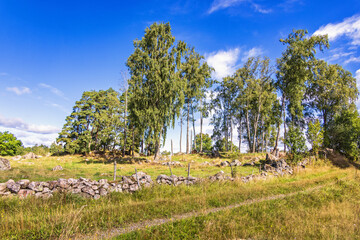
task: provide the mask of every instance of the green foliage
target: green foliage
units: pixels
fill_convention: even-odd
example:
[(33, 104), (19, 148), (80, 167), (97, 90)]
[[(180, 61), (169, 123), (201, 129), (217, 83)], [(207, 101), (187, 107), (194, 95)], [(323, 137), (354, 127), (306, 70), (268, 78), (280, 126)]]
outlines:
[(329, 138), (330, 146), (335, 149), (351, 158), (356, 160), (360, 159), (360, 119), (359, 114), (354, 105), (351, 109), (343, 110), (340, 114), (335, 117), (335, 121), (330, 125), (329, 130)]
[(306, 145), (306, 141), (303, 133), (300, 127), (297, 127), (290, 125), (286, 136), (285, 143), (290, 150), (291, 155), (292, 155), (291, 159), (293, 163), (298, 163), (296, 162), (300, 161), (304, 154), (307, 149)]
[[(203, 132), (202, 137), (202, 148), (203, 152), (211, 152), (212, 150), (212, 140), (209, 134), (204, 134)], [(200, 145), (201, 137), (200, 139), (200, 134), (201, 133), (197, 134), (195, 138), (196, 144), (196, 151), (199, 152), (200, 152)]]
[(65, 150), (62, 145), (58, 144), (55, 142), (53, 142), (50, 146), (49, 151), (51, 154), (52, 155), (61, 155), (65, 153)]
[(314, 153), (315, 152), (317, 154), (319, 150), (323, 145), (323, 134), (324, 132), (319, 120), (317, 119), (316, 118), (315, 122), (310, 121), (308, 124), (307, 135), (306, 134), (308, 142), (311, 144)]
[(13, 156), (19, 154), (19, 153), (23, 147), (22, 142), (16, 138), (13, 134), (6, 131), (4, 132), (0, 132), (0, 155), (3, 156)]
[(314, 78), (307, 90), (308, 104), (311, 110), (321, 116), (324, 129), (325, 145), (329, 147), (329, 141), (328, 136), (330, 134), (328, 127), (334, 121), (334, 117), (342, 111), (342, 109), (346, 109), (350, 107), (350, 105), (355, 103), (358, 95), (358, 90), (356, 86), (356, 80), (349, 71), (344, 70), (340, 65), (331, 65), (322, 60), (315, 61), (313, 66)]
[(129, 83), (129, 91), (131, 95), (129, 102), (130, 116), (137, 128), (144, 132), (147, 143), (154, 143), (158, 151), (160, 148), (160, 142), (162, 135), (166, 136), (167, 128), (174, 125), (175, 119), (180, 114), (180, 110), (184, 103), (184, 94), (183, 90), (187, 87), (184, 79), (180, 77), (180, 73), (182, 57), (186, 50), (186, 44), (180, 41), (176, 46), (174, 45), (175, 39), (172, 35), (170, 23), (162, 24), (153, 23), (150, 27), (146, 29), (144, 37), (140, 40), (134, 40), (134, 47), (135, 49), (132, 55), (128, 58), (127, 63), (131, 76)]
[(162, 155), (166, 155), (167, 156), (171, 155), (171, 152), (166, 150), (165, 150), (160, 154)]
[(307, 30), (293, 30), (293, 32), (289, 35), (287, 39), (281, 39), (280, 42), (287, 46), (286, 50), (283, 52), (282, 57), (277, 60), (277, 86), (281, 93), (283, 98), (286, 99), (288, 113), (291, 121), (295, 124), (302, 124), (303, 122), (304, 99), (306, 98), (306, 90), (313, 78), (312, 68), (313, 64), (316, 60), (315, 56), (317, 47), (321, 51), (325, 48), (329, 47), (328, 39), (327, 36), (316, 36), (306, 37)]
[[(73, 108), (73, 112), (66, 118), (66, 122), (57, 140), (57, 143), (62, 143), (66, 152), (71, 154), (76, 153), (87, 153), (94, 150), (99, 151), (113, 151), (120, 148), (121, 150), (124, 143), (122, 142), (123, 138), (124, 120), (124, 94), (121, 95), (111, 88), (105, 91), (104, 90), (96, 91), (90, 91), (84, 92), (81, 99), (77, 102)], [(127, 147), (130, 149), (132, 138), (128, 136), (127, 141)], [(128, 134), (132, 137), (132, 131), (130, 130)], [(138, 149), (138, 144), (135, 145)]]
[(227, 151), (227, 146), (229, 146), (231, 147), (232, 144), (232, 147), (233, 151), (237, 152), (239, 151), (238, 147), (234, 145), (231, 141), (226, 142), (225, 138), (219, 140), (218, 140), (217, 140), (214, 145), (213, 148), (216, 151), (223, 152), (227, 152), (228, 150)]

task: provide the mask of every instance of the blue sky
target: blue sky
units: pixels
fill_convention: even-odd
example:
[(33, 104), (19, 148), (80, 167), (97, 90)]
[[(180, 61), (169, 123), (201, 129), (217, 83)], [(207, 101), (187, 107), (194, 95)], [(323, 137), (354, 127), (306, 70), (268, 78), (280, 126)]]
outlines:
[[(197, 51), (205, 56), (208, 62), (216, 71), (213, 76), (218, 79), (232, 73), (248, 56), (264, 55), (270, 57), (273, 64), (284, 48), (278, 40), (285, 37), (294, 29), (307, 29), (310, 34), (329, 34), (331, 49), (317, 56), (333, 63), (338, 63), (351, 72), (360, 80), (360, 0), (338, 1), (284, 0), (273, 1), (257, 0), (166, 1), (138, 1), (130, 3), (123, 1), (29, 1), (0, 0), (0, 131), (11, 131), (28, 146), (38, 143), (50, 144), (54, 140), (65, 121), (65, 117), (71, 113), (74, 102), (80, 98), (83, 91), (105, 89), (111, 87), (118, 89), (124, 86), (121, 73), (126, 70), (125, 63), (128, 57), (133, 51), (132, 41), (143, 36), (145, 28), (156, 21), (170, 22), (176, 40), (182, 40), (194, 46)], [(179, 151), (179, 126), (169, 132), (165, 148), (169, 149), (170, 139), (174, 139), (174, 150)], [(211, 132), (211, 126), (206, 126), (204, 131)], [(183, 150), (185, 141), (183, 137)]]

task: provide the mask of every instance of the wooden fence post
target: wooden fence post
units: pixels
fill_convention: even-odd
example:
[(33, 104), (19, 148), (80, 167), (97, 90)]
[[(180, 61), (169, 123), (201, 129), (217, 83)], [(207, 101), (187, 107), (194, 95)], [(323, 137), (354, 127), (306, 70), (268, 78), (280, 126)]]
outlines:
[(188, 178), (190, 175), (190, 162), (188, 165)]
[(116, 159), (115, 158), (114, 161), (114, 174), (113, 179), (115, 182), (116, 178), (117, 164)]
[(141, 190), (141, 186), (139, 180), (137, 172), (137, 170), (135, 167), (135, 171), (137, 183), (139, 189)]

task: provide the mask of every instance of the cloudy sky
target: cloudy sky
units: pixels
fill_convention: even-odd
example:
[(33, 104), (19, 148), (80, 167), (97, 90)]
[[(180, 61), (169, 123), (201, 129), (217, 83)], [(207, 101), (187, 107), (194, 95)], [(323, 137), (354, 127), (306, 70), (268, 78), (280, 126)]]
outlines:
[[(194, 46), (216, 70), (213, 77), (219, 79), (232, 73), (250, 56), (267, 55), (274, 63), (284, 49), (278, 39), (285, 38), (294, 29), (307, 29), (310, 34), (329, 34), (331, 48), (318, 56), (332, 63), (340, 64), (360, 80), (360, 0), (329, 1), (293, 0), (279, 0), (275, 1), (255, 0), (171, 1), (164, 0), (150, 1), (134, 1), (130, 4), (123, 1), (74, 1), (0, 0), (0, 131), (10, 131), (23, 141), (24, 145), (29, 146), (36, 144), (52, 144), (64, 123), (65, 117), (70, 114), (75, 101), (79, 99), (83, 91), (105, 89), (111, 87), (118, 89), (124, 85), (121, 75), (126, 69), (125, 64), (126, 60), (133, 50), (133, 40), (143, 37), (145, 28), (155, 21), (170, 22), (175, 37)], [(173, 139), (175, 152), (179, 149), (179, 126), (169, 131), (168, 140)], [(170, 141), (166, 141), (165, 149), (169, 149)], [(205, 130), (210, 133), (211, 127), (206, 126)], [(183, 137), (183, 149), (185, 141)]]

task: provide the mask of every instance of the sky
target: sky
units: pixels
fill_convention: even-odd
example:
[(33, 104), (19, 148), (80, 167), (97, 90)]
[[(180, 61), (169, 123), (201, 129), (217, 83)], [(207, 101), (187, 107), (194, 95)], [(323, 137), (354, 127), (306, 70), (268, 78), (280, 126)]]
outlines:
[[(316, 55), (333, 64), (340, 64), (360, 81), (360, 0), (329, 1), (297, 0), (280, 0), (274, 1), (250, 0), (169, 1), (165, 0), (149, 1), (97, 1), (93, 0), (77, 1), (0, 0), (0, 131), (9, 131), (22, 141), (25, 146), (40, 144), (50, 145), (55, 140), (75, 102), (80, 99), (84, 91), (113, 88), (124, 89), (124, 73), (128, 72), (125, 63), (134, 50), (133, 41), (142, 37), (145, 29), (155, 22), (169, 22), (176, 40), (182, 40), (194, 47), (215, 70), (213, 78), (220, 80), (240, 67), (249, 56), (268, 56), (275, 65), (276, 58), (280, 57), (284, 47), (278, 40), (286, 37), (294, 29), (307, 29), (310, 36), (314, 34), (328, 34), (330, 42), (330, 49)], [(179, 124), (173, 129), (169, 130), (164, 148), (170, 150), (170, 138), (174, 143), (174, 152), (179, 151)], [(209, 119), (205, 119), (204, 132), (211, 134)], [(183, 136), (181, 148), (185, 149), (185, 140)], [(199, 133), (199, 121), (196, 122), (196, 132)], [(239, 144), (236, 135), (234, 143)]]

